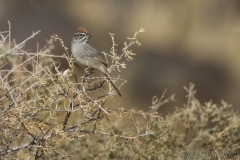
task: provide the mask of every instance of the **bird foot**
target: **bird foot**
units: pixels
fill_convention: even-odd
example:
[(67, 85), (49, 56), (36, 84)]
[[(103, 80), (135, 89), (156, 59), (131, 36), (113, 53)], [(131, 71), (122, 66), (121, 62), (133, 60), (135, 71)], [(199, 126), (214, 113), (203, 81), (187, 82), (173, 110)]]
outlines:
[(91, 68), (89, 67), (84, 69), (85, 72), (85, 76), (88, 76), (92, 74), (94, 70), (94, 68)]

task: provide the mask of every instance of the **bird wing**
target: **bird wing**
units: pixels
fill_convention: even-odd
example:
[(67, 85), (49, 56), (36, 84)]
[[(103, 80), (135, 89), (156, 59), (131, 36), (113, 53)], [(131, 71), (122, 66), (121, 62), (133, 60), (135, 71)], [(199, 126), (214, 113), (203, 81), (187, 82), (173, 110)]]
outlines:
[(105, 59), (102, 54), (101, 54), (94, 48), (89, 44), (85, 45), (86, 48), (84, 49), (88, 52), (86, 52), (86, 56), (91, 58), (105, 65), (105, 66), (109, 66), (108, 65)]

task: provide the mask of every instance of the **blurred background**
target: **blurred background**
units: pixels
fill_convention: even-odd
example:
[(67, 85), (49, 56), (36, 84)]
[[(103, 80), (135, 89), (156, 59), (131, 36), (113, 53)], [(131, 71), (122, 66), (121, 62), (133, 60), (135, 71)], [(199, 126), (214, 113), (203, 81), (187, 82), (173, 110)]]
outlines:
[[(183, 86), (188, 86), (191, 81), (196, 85), (197, 92), (196, 96), (202, 102), (211, 100), (215, 103), (220, 103), (223, 99), (238, 109), (240, 102), (240, 4), (239, 0), (169, 0), (153, 0), (149, 1), (141, 0), (125, 1), (113, 0), (109, 1), (105, 0), (100, 1), (94, 0), (90, 1), (72, 0), (65, 1), (63, 0), (54, 1), (44, 0), (38, 1), (26, 0), (10, 1), (0, 0), (0, 31), (8, 30), (8, 21), (11, 22), (12, 37), (15, 38), (16, 42), (20, 42), (30, 36), (33, 31), (41, 30), (43, 31), (27, 44), (26, 48), (36, 52), (37, 42), (42, 47), (46, 44), (46, 40), (50, 39), (50, 35), (57, 34), (64, 41), (70, 52), (70, 42), (73, 34), (79, 26), (84, 26), (92, 36), (90, 43), (100, 52), (109, 52), (112, 43), (108, 32), (115, 33), (115, 40), (119, 45), (117, 49), (119, 54), (127, 37), (133, 36), (134, 32), (142, 27), (147, 31), (139, 35), (139, 41), (143, 44), (139, 47), (133, 47), (132, 50), (137, 53), (132, 62), (128, 63), (127, 68), (122, 71), (121, 77), (128, 81), (121, 89), (122, 97), (115, 96), (119, 106), (146, 110), (151, 104), (151, 100), (154, 95), (160, 97), (166, 88), (165, 98), (175, 93), (177, 102), (167, 105), (162, 106), (161, 111), (164, 115), (171, 111), (177, 106), (186, 101), (186, 93), (183, 89)], [(54, 51), (55, 54), (61, 54), (65, 52), (57, 42)], [(112, 76), (117, 76), (118, 73), (113, 73)]]

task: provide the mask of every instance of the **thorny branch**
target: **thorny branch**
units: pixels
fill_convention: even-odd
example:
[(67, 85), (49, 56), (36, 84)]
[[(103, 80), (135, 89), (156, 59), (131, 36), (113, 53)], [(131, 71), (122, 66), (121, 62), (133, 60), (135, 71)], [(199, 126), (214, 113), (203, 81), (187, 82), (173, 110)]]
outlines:
[[(202, 104), (195, 98), (196, 91), (193, 84), (183, 88), (187, 91), (187, 104), (177, 108), (175, 113), (165, 118), (161, 117), (157, 110), (168, 101), (175, 101), (174, 96), (164, 99), (166, 89), (160, 97), (154, 96), (148, 111), (139, 110), (134, 108), (128, 110), (116, 101), (113, 91), (107, 85), (106, 80), (102, 76), (90, 75), (82, 76), (69, 55), (62, 39), (55, 35), (49, 40), (47, 45), (40, 49), (37, 44), (36, 52), (29, 53), (23, 49), (25, 43), (35, 37), (40, 32), (37, 32), (19, 44), (15, 44), (11, 37), (11, 26), (9, 22), (9, 29), (0, 33), (0, 140), (0, 159), (80, 159), (95, 159), (99, 158), (106, 159), (176, 159), (180, 156), (178, 150), (184, 151), (190, 149), (194, 146), (205, 146), (199, 149), (219, 151), (226, 147), (235, 153), (239, 153), (239, 114), (228, 109), (232, 106), (223, 101), (220, 106), (210, 102)], [(117, 45), (114, 39), (114, 35), (110, 33), (113, 43), (110, 53), (104, 53), (109, 63), (111, 72), (121, 71), (126, 67), (125, 60), (131, 61), (135, 54), (129, 48), (135, 44), (140, 45), (136, 36), (145, 30), (141, 29), (124, 43), (123, 53), (117, 53)], [(59, 41), (65, 51), (64, 55), (55, 55), (52, 50), (54, 40)], [(127, 81), (119, 77), (113, 78), (120, 87)], [(62, 66), (58, 59), (68, 62), (66, 66)], [(231, 158), (238, 154), (232, 154), (227, 157)]]
[[(37, 52), (28, 53), (23, 48), (24, 44), (36, 36), (40, 31), (35, 32), (19, 44), (13, 44), (11, 37), (11, 26), (9, 21), (9, 30), (4, 32), (0, 32), (0, 77), (1, 81), (0, 88), (1, 93), (0, 96), (0, 124), (1, 128), (0, 136), (2, 140), (0, 143), (0, 150), (1, 158), (12, 155), (13, 158), (21, 153), (27, 153), (26, 157), (45, 158), (49, 157), (57, 159), (67, 157), (64, 156), (61, 142), (69, 142), (77, 137), (81, 141), (87, 135), (95, 136), (99, 135), (116, 137), (127, 139), (132, 139), (153, 134), (153, 132), (143, 127), (138, 126), (133, 114), (141, 114), (146, 117), (145, 113), (128, 111), (119, 109), (115, 106), (108, 107), (105, 105), (108, 100), (113, 98), (114, 91), (110, 90), (104, 94), (105, 82), (105, 78), (96, 76), (81, 76), (76, 74), (73, 60), (68, 53), (68, 49), (64, 44), (63, 40), (56, 35), (51, 36), (55, 41), (59, 41), (65, 51), (64, 55), (54, 55), (51, 51), (52, 46), (51, 41), (46, 46), (39, 50), (39, 46), (37, 46)], [(105, 53), (111, 60), (110, 71), (119, 70), (126, 67), (123, 57), (132, 60), (132, 55), (136, 55), (128, 49), (134, 44), (140, 45), (136, 37), (141, 32), (145, 30), (141, 28), (132, 38), (128, 38), (128, 42), (124, 43), (123, 53), (118, 55), (116, 48), (117, 45), (114, 40), (114, 35), (110, 34), (113, 42), (113, 46), (110, 51), (110, 54)], [(116, 129), (112, 130), (112, 127), (116, 128), (121, 121), (120, 115), (131, 120), (138, 134), (129, 136), (127, 133), (119, 134), (115, 133)], [(61, 71), (60, 66), (55, 58), (61, 58), (68, 62), (68, 69)], [(126, 81), (119, 78), (111, 78), (121, 83), (121, 87)], [(110, 121), (107, 116), (115, 117), (118, 119)], [(77, 151), (76, 147), (71, 149), (73, 153)], [(104, 90), (99, 92), (99, 89)]]

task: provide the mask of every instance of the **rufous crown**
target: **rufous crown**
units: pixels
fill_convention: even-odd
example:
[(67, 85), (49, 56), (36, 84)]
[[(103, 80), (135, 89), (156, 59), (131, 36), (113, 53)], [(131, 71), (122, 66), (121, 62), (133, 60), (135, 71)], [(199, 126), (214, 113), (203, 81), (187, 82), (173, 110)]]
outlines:
[(79, 27), (76, 31), (77, 34), (79, 32), (84, 33), (88, 33), (86, 29), (83, 27)]

